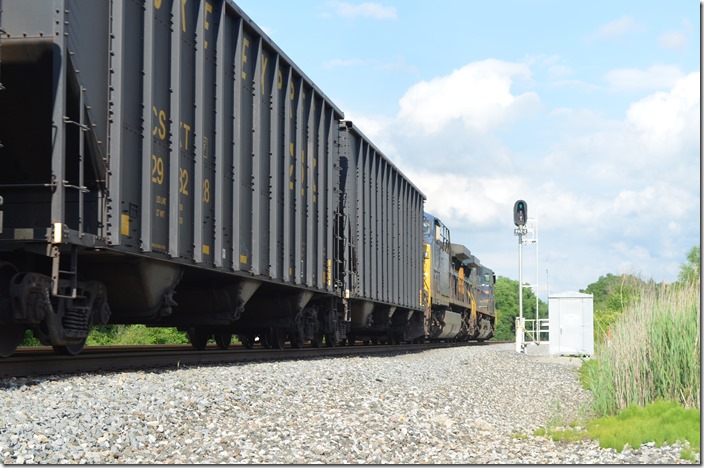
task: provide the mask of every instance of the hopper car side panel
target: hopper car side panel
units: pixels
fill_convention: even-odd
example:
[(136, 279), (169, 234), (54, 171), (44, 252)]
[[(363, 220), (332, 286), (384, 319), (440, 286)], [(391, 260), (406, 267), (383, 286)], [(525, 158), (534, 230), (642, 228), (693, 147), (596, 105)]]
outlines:
[[(308, 314), (335, 315), (338, 282), (334, 258), (339, 245), (334, 234), (338, 220), (337, 123), (344, 115), (234, 3), (228, 0), (53, 0), (6, 0), (2, 2), (0, 71), (6, 89), (0, 93), (2, 158), (0, 165), (4, 228), (0, 235), (0, 250), (9, 275), (16, 270), (37, 272), (36, 288), (49, 287), (53, 293), (54, 308), (68, 308), (80, 317), (81, 326), (66, 337), (45, 337), (50, 343), (78, 347), (90, 323), (113, 322), (170, 325), (250, 323), (266, 321), (273, 312), (285, 324), (310, 303)], [(35, 327), (44, 314), (27, 312), (21, 318), (23, 326)], [(86, 286), (79, 276), (96, 281), (90, 301), (79, 296)], [(28, 279), (18, 294), (27, 302), (32, 283)], [(111, 310), (99, 310), (109, 293)], [(13, 323), (19, 318), (0, 318)]]
[(349, 240), (348, 258), (349, 272), (346, 295), (351, 298), (351, 318), (352, 334), (356, 336), (380, 336), (393, 339), (415, 339), (422, 334), (422, 251), (422, 220), (425, 197), (350, 121), (340, 124), (340, 160), (343, 167), (341, 185), (344, 189), (341, 211), (349, 224), (348, 234)]
[[(143, 9), (139, 2), (116, 2), (116, 18), (124, 33), (114, 35), (112, 49), (119, 66), (113, 67), (116, 84), (112, 86), (118, 114), (110, 128), (115, 146), (110, 153), (119, 167), (110, 189), (119, 201), (110, 206), (113, 212), (119, 211), (119, 228), (107, 232), (112, 245), (139, 250), (200, 265), (250, 273), (297, 284), (330, 290), (324, 272), (332, 251), (332, 215), (328, 207), (336, 184), (328, 168), (333, 158), (332, 127), (342, 114), (232, 3), (213, 1), (171, 2), (165, 0), (150, 2)], [(309, 229), (320, 218), (322, 231)], [(145, 122), (144, 129), (134, 125), (135, 120)], [(140, 22), (144, 28), (132, 30)]]

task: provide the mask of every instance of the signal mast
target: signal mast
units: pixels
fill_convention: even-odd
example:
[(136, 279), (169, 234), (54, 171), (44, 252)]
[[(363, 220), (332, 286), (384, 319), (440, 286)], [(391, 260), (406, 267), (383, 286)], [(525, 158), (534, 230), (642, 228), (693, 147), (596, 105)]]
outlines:
[(514, 223), (517, 227), (514, 231), (514, 235), (518, 236), (519, 254), (519, 316), (516, 323), (516, 352), (525, 352), (524, 334), (525, 330), (525, 322), (523, 316), (523, 301), (522, 254), (523, 237), (528, 231), (526, 227), (527, 218), (527, 203), (523, 200), (517, 200), (514, 205), (513, 212)]

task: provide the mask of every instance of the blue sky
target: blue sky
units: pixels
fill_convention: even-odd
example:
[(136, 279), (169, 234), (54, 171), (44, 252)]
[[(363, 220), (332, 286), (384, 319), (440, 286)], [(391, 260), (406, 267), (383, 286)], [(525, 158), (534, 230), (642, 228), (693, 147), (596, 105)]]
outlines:
[(539, 284), (539, 295), (545, 299), (549, 281), (549, 293), (582, 289), (606, 273), (630, 273), (660, 281), (674, 281), (690, 247), (700, 244), (700, 5), (692, 1), (598, 1), (588, 2), (543, 0), (459, 1), (396, 0), (362, 1), (314, 0), (241, 0), (236, 2), (359, 128), (427, 195), (426, 209), (441, 218), (451, 230), (453, 242), (464, 244), (498, 275), (518, 279), (517, 238), (513, 236), (512, 207), (517, 198), (528, 202), (529, 218), (537, 218), (539, 234), (536, 266), (536, 245), (524, 247), (524, 281)]

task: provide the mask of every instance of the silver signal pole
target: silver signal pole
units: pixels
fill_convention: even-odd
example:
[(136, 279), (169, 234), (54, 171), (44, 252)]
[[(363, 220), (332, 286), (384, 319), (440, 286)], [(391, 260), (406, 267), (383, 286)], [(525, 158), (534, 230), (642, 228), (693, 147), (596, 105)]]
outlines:
[(538, 241), (538, 223), (537, 219), (533, 219), (534, 225), (534, 242), (536, 246), (536, 255), (535, 259), (536, 265), (536, 282), (535, 286), (536, 308), (535, 334), (534, 338), (539, 346), (541, 341), (540, 337), (540, 333), (539, 304), (539, 259), (538, 250), (539, 246)]
[(517, 200), (514, 205), (513, 213), (514, 223), (517, 227), (513, 233), (518, 236), (519, 252), (519, 316), (516, 325), (516, 352), (525, 352), (524, 336), (525, 328), (525, 324), (523, 316), (523, 301), (522, 254), (523, 237), (527, 232), (526, 223), (528, 219), (527, 214), (527, 203), (523, 200)]
[(516, 326), (516, 352), (525, 352), (524, 334), (525, 332), (525, 322), (523, 316), (523, 286), (522, 263), (522, 255), (523, 237), (527, 232), (525, 225), (521, 225), (514, 230), (514, 234), (518, 236), (519, 254), (518, 256), (519, 260), (519, 316)]

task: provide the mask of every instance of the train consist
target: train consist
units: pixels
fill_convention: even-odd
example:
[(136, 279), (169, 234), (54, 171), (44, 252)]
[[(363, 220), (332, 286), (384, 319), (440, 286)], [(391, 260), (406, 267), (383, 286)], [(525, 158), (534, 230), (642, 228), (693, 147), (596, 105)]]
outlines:
[(0, 356), (11, 356), (27, 330), (60, 353), (75, 354), (82, 350), (91, 326), (113, 323), (176, 327), (186, 331), (193, 346), (202, 349), (212, 337), (224, 349), (235, 334), (249, 347), (258, 339), (266, 347), (354, 343), (358, 340), (395, 343), (431, 340), (483, 340), (492, 337), (496, 317), (493, 301), (494, 274), (463, 246), (451, 243), (447, 226), (424, 211), (425, 196), (344, 115), (306, 75), (230, 0), (1, 0), (0, 17)]

